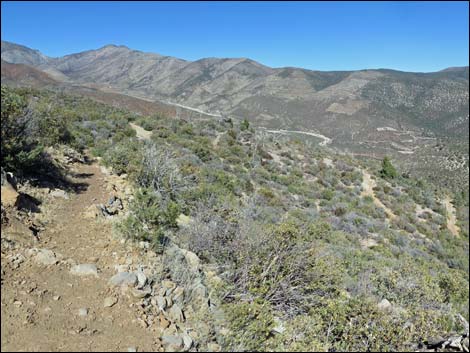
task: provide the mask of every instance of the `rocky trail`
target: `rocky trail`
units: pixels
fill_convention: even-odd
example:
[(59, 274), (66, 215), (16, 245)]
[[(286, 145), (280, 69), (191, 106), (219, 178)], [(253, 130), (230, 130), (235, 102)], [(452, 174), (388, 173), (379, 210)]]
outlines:
[[(198, 338), (198, 331), (185, 321), (192, 313), (184, 307), (184, 295), (188, 291), (169, 280), (158, 280), (161, 263), (157, 255), (144, 244), (140, 247), (113, 236), (113, 220), (97, 217), (99, 209), (96, 204), (109, 204), (116, 196), (116, 184), (95, 162), (90, 164), (77, 164), (74, 181), (83, 186), (78, 193), (63, 193), (58, 197), (49, 197), (42, 207), (41, 215), (46, 225), (37, 241), (28, 229), (14, 221), (2, 228), (1, 341), (2, 351), (184, 351), (195, 349), (194, 340)], [(211, 349), (217, 351), (219, 346), (213, 342)]]
[(447, 214), (447, 227), (450, 232), (455, 236), (459, 236), (460, 229), (457, 225), (456, 209), (455, 208), (451, 201), (450, 197), (447, 196), (443, 201), (443, 205), (445, 206)]
[(382, 208), (385, 212), (387, 216), (390, 220), (395, 220), (396, 216), (391, 209), (390, 209), (385, 205), (384, 205), (380, 199), (376, 197), (374, 190), (373, 190), (376, 185), (376, 182), (372, 179), (371, 175), (364, 170), (363, 171), (363, 177), (362, 188), (363, 190), (361, 194), (362, 197), (368, 196), (372, 198), (374, 203), (377, 207)]
[(130, 126), (136, 131), (136, 135), (139, 140), (148, 140), (151, 138), (152, 132), (153, 131), (148, 131), (144, 129), (140, 126), (133, 123), (129, 123)]

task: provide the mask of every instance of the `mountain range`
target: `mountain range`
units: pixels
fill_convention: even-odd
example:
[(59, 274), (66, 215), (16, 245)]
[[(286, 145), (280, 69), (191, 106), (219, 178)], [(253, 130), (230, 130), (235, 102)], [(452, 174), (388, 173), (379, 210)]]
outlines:
[(2, 80), (50, 86), (72, 87), (95, 91), (102, 95), (116, 94), (120, 97), (141, 99), (133, 105), (157, 104), (173, 110), (176, 105), (211, 114), (247, 119), (254, 124), (279, 133), (298, 132), (319, 136), (330, 145), (359, 155), (363, 153), (386, 154), (409, 157), (441, 138), (468, 143), (469, 115), (469, 67), (454, 67), (431, 73), (414, 73), (383, 69), (373, 70), (323, 72), (291, 67), (272, 68), (247, 58), (208, 58), (192, 61), (129, 49), (125, 46), (107, 45), (101, 48), (55, 58), (49, 57), (40, 52), (18, 44), (1, 41)]

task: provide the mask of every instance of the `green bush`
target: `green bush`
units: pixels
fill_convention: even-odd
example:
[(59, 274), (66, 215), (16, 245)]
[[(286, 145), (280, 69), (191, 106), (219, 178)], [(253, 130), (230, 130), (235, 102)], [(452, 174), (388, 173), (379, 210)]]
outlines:
[(114, 172), (119, 175), (124, 173), (131, 174), (135, 174), (138, 170), (140, 161), (141, 161), (139, 144), (135, 140), (131, 139), (123, 139), (113, 145), (109, 148), (103, 153), (103, 163), (108, 166), (112, 167)]
[(240, 130), (243, 131), (248, 130), (250, 126), (250, 125), (249, 121), (245, 118), (240, 125)]
[(149, 241), (154, 245), (155, 250), (162, 252), (162, 244), (164, 237), (164, 231), (170, 228), (177, 228), (176, 220), (180, 213), (180, 206), (173, 201), (163, 202), (160, 196), (156, 194), (154, 190), (147, 188), (141, 188), (136, 191), (133, 201), (129, 205), (130, 214), (117, 226), (120, 233), (126, 238), (138, 241), (142, 240)]
[(235, 304), (229, 304), (224, 306), (224, 310), (227, 314), (230, 325), (230, 333), (227, 338), (226, 347), (229, 351), (263, 351), (265, 342), (269, 337), (274, 324), (271, 307), (266, 303), (243, 303)]
[(379, 173), (382, 178), (388, 178), (392, 179), (397, 178), (398, 174), (397, 171), (393, 165), (388, 157), (384, 157), (383, 161), (382, 162), (382, 167)]
[(5, 170), (19, 173), (32, 169), (39, 161), (42, 150), (42, 147), (27, 132), (29, 117), (26, 116), (26, 101), (23, 96), (19, 95), (9, 88), (2, 85), (1, 88), (1, 165)]

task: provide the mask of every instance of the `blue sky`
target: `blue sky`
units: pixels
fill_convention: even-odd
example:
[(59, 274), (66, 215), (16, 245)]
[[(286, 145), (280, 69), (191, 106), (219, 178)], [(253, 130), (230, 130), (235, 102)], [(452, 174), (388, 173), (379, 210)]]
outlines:
[(466, 66), (469, 60), (469, 6), (466, 2), (248, 2), (27, 2), (2, 1), (1, 28), (2, 39), (22, 44), (41, 51), (48, 56), (58, 56), (100, 47), (109, 43), (125, 45), (133, 49), (169, 55), (189, 60), (195, 60), (205, 57), (248, 57), (272, 67), (294, 66), (317, 70), (352, 70), (368, 68), (389, 68), (407, 71), (436, 71), (451, 66)]

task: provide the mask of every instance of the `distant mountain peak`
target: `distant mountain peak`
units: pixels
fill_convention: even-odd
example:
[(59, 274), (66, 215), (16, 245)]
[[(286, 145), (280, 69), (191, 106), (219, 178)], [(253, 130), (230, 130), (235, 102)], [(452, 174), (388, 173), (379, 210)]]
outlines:
[(131, 50), (130, 48), (124, 45), (108, 44), (104, 46), (97, 50), (103, 49), (112, 48), (114, 49), (117, 48), (122, 49)]

